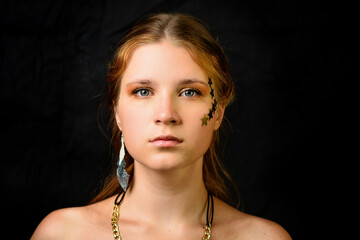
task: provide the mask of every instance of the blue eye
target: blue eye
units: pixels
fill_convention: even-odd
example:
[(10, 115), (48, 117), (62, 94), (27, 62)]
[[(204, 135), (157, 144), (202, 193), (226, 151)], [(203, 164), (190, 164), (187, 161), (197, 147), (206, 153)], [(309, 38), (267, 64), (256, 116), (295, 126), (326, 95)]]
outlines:
[(137, 89), (133, 91), (133, 94), (141, 97), (145, 97), (150, 96), (151, 93), (149, 89)]
[(194, 96), (195, 95), (195, 91), (193, 90), (185, 90), (184, 93), (185, 96), (190, 97)]
[(198, 90), (192, 89), (187, 89), (183, 91), (183, 93), (182, 91), (180, 95), (187, 97), (193, 97), (197, 95), (201, 95), (201, 94)]

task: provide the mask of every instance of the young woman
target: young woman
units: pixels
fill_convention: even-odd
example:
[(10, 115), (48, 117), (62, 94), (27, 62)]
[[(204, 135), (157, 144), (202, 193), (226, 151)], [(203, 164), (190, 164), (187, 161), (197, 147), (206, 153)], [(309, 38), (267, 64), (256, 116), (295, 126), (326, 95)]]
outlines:
[(288, 233), (280, 226), (273, 222), (243, 213), (228, 205), (230, 200), (223, 176), (227, 176), (216, 155), (217, 133), (223, 119), (225, 108), (234, 95), (234, 86), (229, 73), (229, 68), (223, 50), (201, 23), (193, 17), (180, 14), (159, 14), (147, 18), (137, 23), (127, 34), (121, 42), (109, 67), (107, 101), (110, 111), (110, 125), (112, 129), (112, 143), (116, 152), (120, 153), (117, 172), (112, 175), (101, 193), (88, 206), (58, 210), (51, 213), (42, 221), (32, 236), (32, 240), (71, 239), (195, 239), (290, 239)]

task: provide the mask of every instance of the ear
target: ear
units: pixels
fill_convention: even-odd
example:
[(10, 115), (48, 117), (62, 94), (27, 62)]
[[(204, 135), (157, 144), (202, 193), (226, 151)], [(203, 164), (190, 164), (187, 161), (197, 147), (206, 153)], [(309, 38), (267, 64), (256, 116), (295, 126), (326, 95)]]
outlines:
[(117, 124), (119, 129), (120, 129), (121, 132), (122, 130), (122, 126), (120, 117), (118, 113), (117, 105), (113, 102), (113, 107), (115, 118)]
[(215, 116), (215, 120), (214, 131), (218, 130), (218, 129), (220, 126), (222, 122), (224, 116), (225, 106), (223, 105), (218, 104), (218, 106), (216, 110)]

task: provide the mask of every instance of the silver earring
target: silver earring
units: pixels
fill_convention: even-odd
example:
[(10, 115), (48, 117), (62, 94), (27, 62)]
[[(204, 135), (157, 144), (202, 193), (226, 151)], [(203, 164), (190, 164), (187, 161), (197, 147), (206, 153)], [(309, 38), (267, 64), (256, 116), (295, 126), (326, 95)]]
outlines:
[(126, 192), (128, 185), (129, 176), (125, 169), (126, 165), (125, 156), (125, 146), (124, 142), (123, 135), (121, 135), (121, 146), (118, 163), (117, 168), (117, 178), (119, 182), (120, 185), (124, 191), (125, 192)]

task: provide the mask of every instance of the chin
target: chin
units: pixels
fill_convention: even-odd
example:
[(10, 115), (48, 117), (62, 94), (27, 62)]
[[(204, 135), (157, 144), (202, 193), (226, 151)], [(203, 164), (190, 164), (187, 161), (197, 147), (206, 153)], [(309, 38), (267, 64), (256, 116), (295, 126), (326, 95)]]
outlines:
[(158, 154), (149, 158), (144, 161), (138, 161), (141, 165), (145, 166), (150, 169), (157, 171), (171, 171), (180, 169), (185, 167), (189, 165), (195, 161), (184, 157), (178, 156), (174, 156), (174, 154), (170, 154), (168, 153), (166, 154)]
[(154, 170), (161, 171), (169, 171), (178, 169), (183, 167), (183, 165), (185, 165), (180, 159), (176, 158), (172, 157), (174, 158), (157, 157), (157, 158), (151, 160), (149, 163), (148, 167)]

